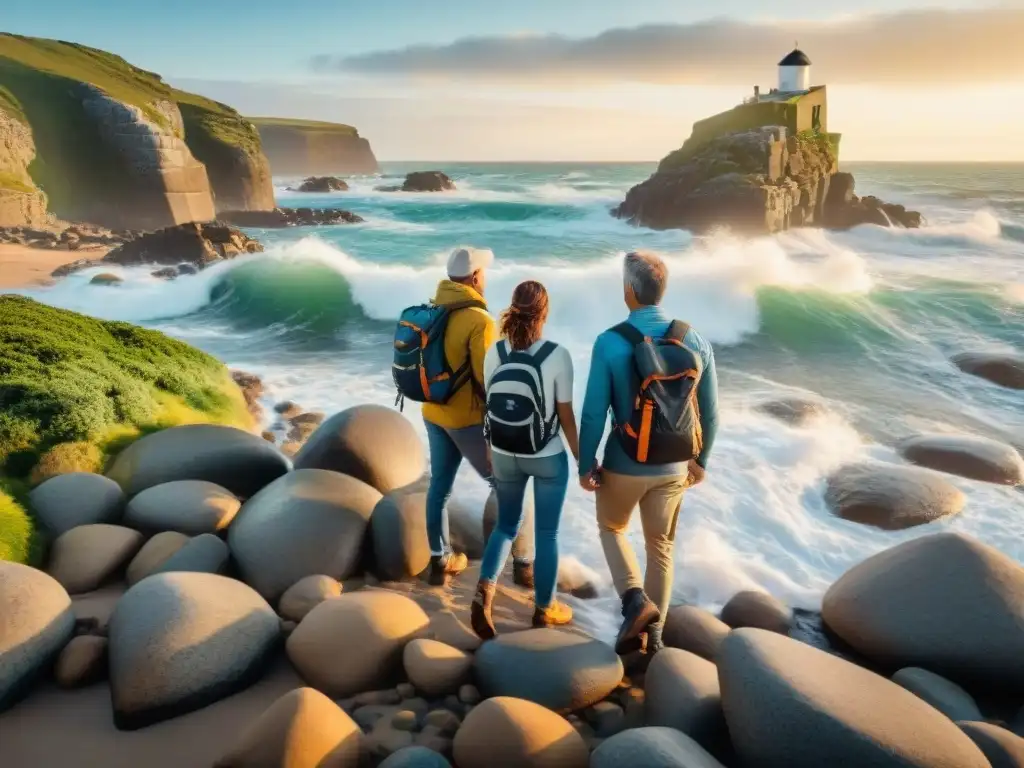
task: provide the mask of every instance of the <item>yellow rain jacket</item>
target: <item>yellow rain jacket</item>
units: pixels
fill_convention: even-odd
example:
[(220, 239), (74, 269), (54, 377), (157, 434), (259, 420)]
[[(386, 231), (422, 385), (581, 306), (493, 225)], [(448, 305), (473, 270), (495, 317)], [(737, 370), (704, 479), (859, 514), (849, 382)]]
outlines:
[[(446, 404), (426, 403), (422, 405), (422, 414), (426, 421), (448, 429), (456, 429), (483, 424), (484, 404), (479, 394), (484, 389), (483, 372), (485, 354), (496, 339), (496, 324), (485, 310), (477, 308), (467, 308), (455, 312), (449, 317), (445, 339), (445, 355), (452, 370), (458, 370), (465, 362), (468, 355), (471, 361), (472, 376), (478, 386), (468, 383), (459, 389)], [(439, 283), (434, 303), (440, 305), (448, 305), (471, 300), (484, 301), (483, 297), (471, 287), (446, 279)]]

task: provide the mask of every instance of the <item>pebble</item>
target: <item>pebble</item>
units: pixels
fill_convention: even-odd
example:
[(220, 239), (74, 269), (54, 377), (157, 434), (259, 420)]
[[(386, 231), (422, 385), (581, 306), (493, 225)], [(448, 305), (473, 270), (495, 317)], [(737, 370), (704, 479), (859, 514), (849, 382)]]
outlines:
[(424, 720), (424, 728), (431, 727), (438, 729), (439, 735), (449, 736), (453, 735), (458, 729), (461, 724), (460, 718), (455, 714), (445, 709), (439, 709), (431, 711), (427, 714)]
[(395, 689), (383, 689), (385, 690), (370, 691), (357, 694), (354, 700), (354, 704), (357, 708), (369, 705), (395, 705), (400, 703), (402, 698)]
[(477, 688), (469, 683), (460, 687), (458, 694), (458, 700), (464, 704), (469, 705), (477, 705), (481, 700), (481, 696)]
[(586, 717), (598, 737), (607, 738), (621, 732), (625, 727), (626, 716), (622, 707), (610, 701), (603, 701), (586, 710)]
[(411, 732), (417, 730), (418, 722), (418, 718), (417, 713), (409, 710), (403, 710), (398, 712), (392, 717), (391, 724), (394, 728), (398, 730)]
[(401, 683), (396, 687), (396, 691), (402, 700), (411, 699), (416, 695), (415, 687), (410, 683)]

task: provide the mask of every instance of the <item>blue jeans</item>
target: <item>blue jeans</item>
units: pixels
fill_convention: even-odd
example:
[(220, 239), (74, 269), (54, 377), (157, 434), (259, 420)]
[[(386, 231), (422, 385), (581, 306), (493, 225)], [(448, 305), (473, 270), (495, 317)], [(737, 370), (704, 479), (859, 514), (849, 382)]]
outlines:
[(498, 522), (487, 543), (481, 568), (481, 579), (494, 582), (505, 562), (522, 521), (525, 491), (529, 477), (533, 478), (535, 506), (535, 535), (536, 539), (534, 568), (536, 605), (543, 610), (552, 604), (557, 583), (558, 563), (557, 532), (566, 495), (569, 477), (569, 463), (565, 451), (556, 455), (538, 458), (493, 453), (494, 482), (499, 503)]

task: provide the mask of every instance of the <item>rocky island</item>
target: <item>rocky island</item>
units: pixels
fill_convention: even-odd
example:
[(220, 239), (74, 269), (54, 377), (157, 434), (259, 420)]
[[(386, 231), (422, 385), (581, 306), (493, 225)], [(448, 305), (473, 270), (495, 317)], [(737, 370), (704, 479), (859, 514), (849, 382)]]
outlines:
[(370, 175), (379, 172), (379, 166), (368, 141), (352, 126), (330, 122), (282, 118), (256, 117), (251, 119), (258, 131), (265, 151), (276, 174), (290, 176), (311, 176), (325, 173)]

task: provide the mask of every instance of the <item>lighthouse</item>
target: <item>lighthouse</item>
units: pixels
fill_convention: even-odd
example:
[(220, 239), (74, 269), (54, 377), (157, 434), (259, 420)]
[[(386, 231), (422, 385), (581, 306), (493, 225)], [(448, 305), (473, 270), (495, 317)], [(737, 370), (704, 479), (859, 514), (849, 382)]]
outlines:
[(779, 80), (778, 91), (785, 93), (807, 92), (810, 88), (810, 67), (811, 63), (807, 55), (797, 47), (779, 62)]

